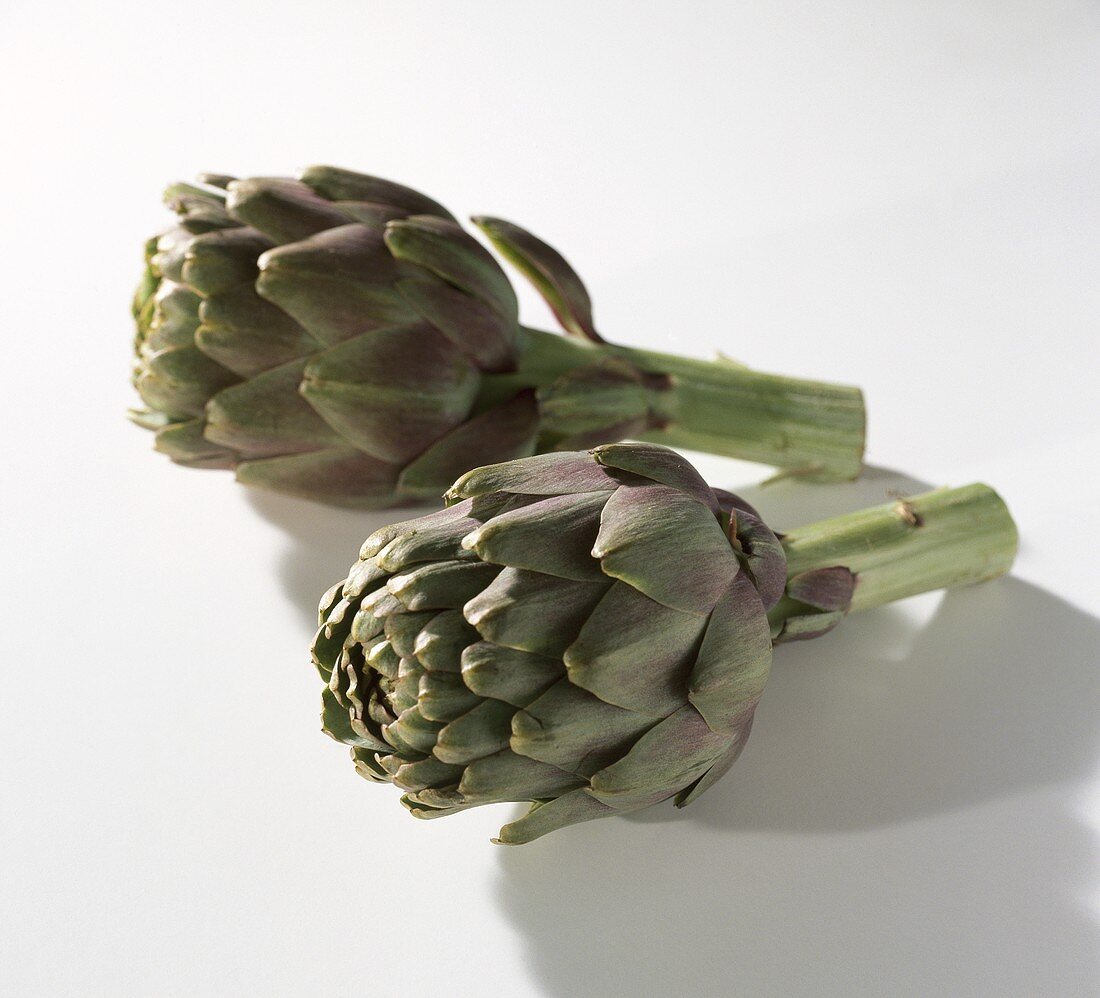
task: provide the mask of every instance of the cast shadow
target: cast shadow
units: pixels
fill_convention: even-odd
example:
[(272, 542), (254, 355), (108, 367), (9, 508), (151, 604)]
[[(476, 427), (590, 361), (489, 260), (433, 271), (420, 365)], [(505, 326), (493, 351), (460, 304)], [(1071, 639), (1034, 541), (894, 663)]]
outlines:
[[(801, 995), (956, 994), (978, 995), (1091, 994), (1100, 973), (1096, 927), (1078, 893), (1095, 870), (1095, 842), (1074, 813), (1080, 783), (1095, 767), (1098, 745), (1096, 702), (1100, 686), (1100, 622), (1036, 587), (1011, 578), (945, 595), (922, 627), (911, 613), (888, 607), (850, 620), (825, 639), (780, 648), (752, 738), (739, 766), (689, 810), (656, 807), (633, 817), (585, 824), (519, 849), (501, 849), (498, 891), (502, 905), (527, 942), (533, 972), (546, 993), (556, 995)], [(345, 574), (363, 540), (379, 526), (432, 509), (355, 513), (254, 491), (249, 500), (259, 514), (288, 534), (280, 571), (285, 593), (311, 631), (320, 594)], [(877, 467), (857, 482), (824, 487), (790, 480), (738, 490), (780, 529), (926, 490), (926, 484)]]
[(955, 994), (978, 995), (1094, 994), (1100, 968), (1097, 928), (1080, 894), (1096, 876), (1095, 840), (1074, 814), (1081, 783), (1095, 770), (1099, 741), (1097, 706), (1100, 689), (1100, 622), (1031, 584), (1010, 578), (946, 594), (925, 626), (913, 626), (912, 615), (886, 608), (850, 620), (821, 640), (780, 647), (749, 746), (733, 771), (694, 806), (679, 813), (669, 806), (564, 830), (530, 846), (501, 851), (500, 901), (525, 938), (540, 982), (553, 995), (804, 995)]
[(438, 508), (438, 504), (413, 508), (366, 511), (338, 508), (250, 488), (247, 493), (249, 503), (263, 519), (279, 528), (287, 536), (287, 544), (281, 553), (278, 570), (282, 587), (289, 602), (298, 612), (310, 633), (317, 628), (317, 607), (321, 597), (332, 585), (346, 577), (349, 567), (356, 562), (360, 547), (370, 534), (384, 525), (418, 516)]

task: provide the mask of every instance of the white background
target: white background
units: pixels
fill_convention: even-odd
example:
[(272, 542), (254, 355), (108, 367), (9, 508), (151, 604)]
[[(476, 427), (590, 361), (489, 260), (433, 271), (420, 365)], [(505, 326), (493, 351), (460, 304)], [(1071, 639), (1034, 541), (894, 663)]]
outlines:
[[(0, 991), (32, 995), (1059, 995), (1097, 994), (1100, 646), (1097, 381), (1100, 7), (1082, 0), (788, 3), (502, 2), (104, 3), (7, 3), (0, 14), (3, 204), (2, 692), (0, 696)], [(589, 283), (606, 337), (703, 356), (717, 348), (761, 369), (863, 384), (870, 408), (869, 476), (856, 486), (751, 488), (764, 468), (709, 458), (699, 463), (714, 484), (747, 490), (779, 529), (933, 484), (988, 480), (1008, 499), (1024, 538), (1012, 578), (851, 618), (833, 636), (780, 650), (750, 745), (737, 768), (694, 808), (580, 825), (521, 849), (490, 846), (507, 805), (422, 824), (407, 817), (390, 788), (366, 785), (316, 725), (318, 681), (306, 662), (314, 604), (382, 518), (247, 493), (226, 474), (178, 469), (151, 451), (151, 437), (128, 424), (129, 304), (144, 237), (165, 223), (160, 187), (201, 170), (276, 174), (327, 161), (406, 181), (462, 213), (489, 212), (520, 220), (562, 248)], [(524, 292), (526, 321), (549, 324), (545, 308)]]

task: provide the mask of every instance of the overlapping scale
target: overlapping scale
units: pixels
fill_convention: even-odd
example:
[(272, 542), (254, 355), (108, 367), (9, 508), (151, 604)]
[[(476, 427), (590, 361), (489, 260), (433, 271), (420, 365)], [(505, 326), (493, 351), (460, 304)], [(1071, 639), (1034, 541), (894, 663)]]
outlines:
[[(369, 538), (346, 582), (326, 596), (314, 652), (322, 674), (332, 676), (324, 701), (325, 730), (351, 746), (358, 770), (370, 780), (388, 779), (407, 791), (402, 803), (418, 817), (436, 817), (485, 802), (532, 801), (528, 815), (502, 828), (500, 842), (524, 842), (571, 823), (630, 811), (670, 798), (688, 804), (716, 781), (742, 750), (770, 667), (771, 639), (760, 584), (771, 593), (776, 575), (774, 537), (756, 516), (710, 491), (682, 459), (659, 448), (621, 446), (596, 454), (556, 454), (478, 470), (456, 484), (449, 509), (382, 528)], [(843, 579), (824, 576), (801, 580), (792, 591), (823, 615), (843, 594)]]
[(518, 302), (513, 287), (501, 267), (485, 248), (453, 221), (430, 215), (419, 215), (387, 223), (384, 236), (387, 247), (398, 260), (417, 264), (498, 312), (504, 319), (514, 323), (518, 323)]
[(463, 352), (430, 325), (389, 326), (369, 331), (315, 355), (304, 367), (299, 390), (305, 401), (343, 438), (365, 452), (395, 463), (410, 460), (468, 416), (480, 385), (480, 373)]
[(424, 498), (437, 499), (448, 483), (472, 465), (527, 456), (538, 447), (539, 413), (534, 391), (521, 384), (479, 403), (483, 376), (516, 370), (520, 336), (514, 290), (491, 254), (432, 199), (400, 184), (332, 167), (311, 167), (298, 178), (205, 176), (198, 184), (174, 184), (165, 195), (179, 222), (146, 246), (146, 270), (133, 304), (137, 328), (134, 383), (146, 408), (131, 413), (135, 423), (157, 432), (156, 448), (188, 467), (232, 467), (244, 483), (344, 505), (375, 507)]
[(668, 607), (702, 615), (709, 614), (740, 568), (715, 515), (697, 499), (674, 487), (656, 484), (618, 489), (603, 508), (599, 535), (593, 551), (604, 573), (621, 580)]
[(259, 274), (256, 286), (260, 296), (276, 305), (310, 331), (321, 343), (331, 346), (352, 338), (369, 329), (416, 321), (418, 316), (398, 292), (395, 282), (406, 273), (393, 259), (384, 246), (381, 229), (364, 223), (354, 223), (320, 231), (313, 235), (266, 252), (259, 259)]

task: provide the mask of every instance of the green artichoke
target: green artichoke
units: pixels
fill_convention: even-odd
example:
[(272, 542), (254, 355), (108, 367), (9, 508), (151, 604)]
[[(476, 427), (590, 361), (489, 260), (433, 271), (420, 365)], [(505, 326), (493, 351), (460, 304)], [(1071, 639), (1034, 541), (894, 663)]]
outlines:
[(334, 503), (378, 507), (437, 497), (459, 473), (480, 464), (631, 437), (767, 462), (819, 478), (851, 478), (859, 472), (865, 415), (859, 390), (760, 374), (725, 361), (706, 362), (606, 344), (596, 331), (585, 286), (559, 253), (523, 229), (498, 219), (474, 219), (492, 242), (542, 293), (569, 335), (561, 336), (520, 326), (515, 291), (495, 258), (438, 203), (400, 184), (330, 167), (311, 167), (297, 179), (203, 176), (197, 184), (176, 184), (165, 195), (179, 223), (146, 245), (147, 270), (133, 303), (137, 325), (134, 384), (145, 405), (131, 417), (156, 433), (156, 448), (184, 466), (233, 469), (241, 482)]
[(773, 642), (817, 636), (833, 627), (851, 607), (1000, 573), (1011, 563), (1016, 533), (1000, 499), (983, 486), (934, 494), (906, 505), (826, 522), (780, 540), (743, 500), (707, 486), (689, 463), (664, 447), (613, 443), (585, 453), (545, 454), (470, 471), (451, 488), (443, 511), (382, 528), (368, 538), (350, 575), (323, 597), (312, 659), (325, 682), (322, 722), (326, 733), (351, 746), (356, 769), (370, 781), (392, 782), (407, 791), (402, 802), (418, 817), (434, 817), (490, 802), (531, 801), (529, 812), (501, 829), (499, 842), (520, 844), (575, 822), (636, 810), (672, 797), (681, 806), (697, 798), (728, 770), (744, 747), (771, 666)]

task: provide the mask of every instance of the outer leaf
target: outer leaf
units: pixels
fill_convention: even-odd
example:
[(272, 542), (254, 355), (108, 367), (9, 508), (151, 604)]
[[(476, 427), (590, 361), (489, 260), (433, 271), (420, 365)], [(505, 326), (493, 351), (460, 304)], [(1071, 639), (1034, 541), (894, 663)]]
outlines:
[(348, 441), (368, 453), (394, 463), (408, 461), (466, 418), (476, 397), (481, 377), (467, 358), (433, 327), (424, 325), (392, 327), (370, 331), (317, 355), (306, 365), (300, 391), (321, 416)]
[(195, 419), (184, 422), (169, 424), (158, 430), (155, 439), (155, 449), (169, 456), (174, 462), (188, 467), (232, 469), (240, 457), (234, 450), (211, 443), (204, 437), (205, 419)]
[(787, 595), (791, 598), (821, 610), (847, 612), (850, 606), (857, 577), (845, 566), (834, 566), (803, 572), (791, 579), (786, 588)]
[(494, 843), (511, 845), (528, 843), (548, 833), (583, 821), (610, 816), (619, 813), (588, 794), (584, 788), (580, 788), (546, 803), (537, 803), (520, 819), (504, 825)]
[(513, 717), (511, 747), (517, 753), (583, 776), (589, 776), (624, 756), (642, 733), (654, 725), (658, 720), (608, 704), (563, 679)]
[(592, 457), (603, 466), (627, 472), (682, 491), (695, 498), (716, 514), (719, 508), (715, 493), (691, 464), (676, 452), (658, 445), (642, 443), (610, 443), (592, 449)]
[(370, 329), (398, 323), (414, 323), (420, 319), (396, 289), (396, 281), (405, 273), (385, 248), (380, 230), (364, 224), (346, 224), (267, 252), (258, 261), (261, 272), (256, 285), (258, 293), (294, 318), (321, 342), (329, 345), (342, 342)]
[(147, 356), (169, 348), (191, 346), (194, 342), (195, 331), (198, 327), (201, 302), (200, 297), (187, 287), (163, 280), (153, 296), (153, 313), (143, 343), (144, 352)]
[(602, 513), (600, 532), (592, 553), (600, 559), (603, 573), (623, 580), (655, 600), (672, 608), (698, 614), (708, 614), (739, 570), (735, 556), (715, 516), (708, 508), (679, 489), (661, 485), (620, 488), (609, 500)]
[[(577, 447), (571, 441), (588, 438), (602, 444), (612, 439), (621, 439), (609, 435), (618, 427), (631, 427), (635, 436), (643, 433), (649, 426), (652, 389), (647, 386), (641, 374), (628, 364), (613, 357), (600, 363), (582, 366), (567, 372), (538, 391), (545, 432), (563, 437), (569, 448)], [(567, 449), (566, 444), (559, 443), (556, 449)]]
[(518, 305), (513, 287), (492, 255), (476, 240), (455, 223), (431, 215), (420, 215), (387, 223), (384, 239), (392, 254), (398, 259), (421, 266), (498, 311), (506, 320), (518, 321)]
[(447, 561), (443, 562), (430, 562), (396, 574), (388, 580), (387, 587), (409, 610), (416, 611), (435, 609), (458, 609), (480, 593), (490, 584), (500, 571), (498, 567), (469, 561)]
[(185, 254), (182, 272), (183, 280), (203, 297), (227, 291), (239, 285), (252, 283), (258, 274), (257, 257), (275, 245), (269, 238), (254, 229), (245, 227), (215, 230), (197, 237), (191, 241)]
[(511, 719), (516, 710), (509, 705), (493, 700), (484, 700), (466, 714), (447, 724), (439, 733), (434, 755), (447, 763), (466, 764), (499, 751), (508, 745), (511, 734)]
[(780, 600), (786, 586), (787, 563), (785, 550), (776, 535), (756, 515), (744, 510), (735, 512), (736, 536), (742, 548), (747, 566), (753, 577), (766, 609), (770, 610)]
[(444, 763), (437, 759), (429, 757), (412, 763), (401, 764), (399, 760), (396, 770), (392, 775), (394, 784), (404, 789), (415, 792), (435, 787), (453, 785), (459, 780), (463, 772), (463, 767)]
[(230, 217), (226, 209), (224, 192), (219, 191), (216, 196), (211, 193), (211, 188), (198, 185), (176, 184), (165, 192), (166, 205), (177, 214), (180, 227), (193, 234), (200, 234), (221, 229), (235, 227), (238, 223)]
[(337, 741), (352, 744), (357, 737), (351, 726), (348, 709), (345, 704), (340, 701), (332, 690), (326, 687), (322, 692), (322, 703), (321, 720), (322, 731)]
[(571, 682), (609, 703), (656, 717), (665, 717), (687, 702), (687, 685), (699, 643), (707, 624), (707, 618), (670, 608), (654, 601), (623, 582), (615, 582), (586, 621), (577, 638), (563, 654)]
[(841, 611), (822, 611), (786, 616), (773, 638), (773, 642), (777, 644), (820, 637), (835, 628), (846, 615)]
[(204, 353), (242, 377), (251, 377), (317, 351), (322, 345), (293, 319), (273, 304), (258, 296), (252, 285), (240, 285), (230, 290), (209, 296), (202, 303), (199, 309), (201, 324), (194, 332), (195, 342)]
[(608, 498), (607, 491), (550, 497), (495, 517), (480, 525), (463, 539), (462, 546), (475, 552), (481, 560), (501, 565), (527, 569), (567, 579), (593, 580), (602, 578), (599, 562), (590, 555), (600, 527), (600, 513)]
[(270, 488), (311, 499), (360, 508), (368, 508), (391, 505), (395, 500), (394, 489), (398, 468), (351, 448), (334, 448), (311, 453), (243, 462), (236, 469), (237, 480), (245, 484)]
[(488, 237), (501, 254), (532, 282), (568, 333), (596, 342), (604, 342), (594, 327), (590, 297), (581, 279), (560, 253), (548, 244), (521, 227), (505, 220), (486, 216), (475, 216), (472, 220)]
[(320, 197), (304, 184), (289, 178), (251, 178), (234, 181), (228, 187), (227, 207), (232, 217), (262, 232), (277, 244), (291, 243), (348, 221), (348, 216), (328, 201)]
[(461, 654), (462, 677), (466, 686), (479, 696), (496, 699), (519, 707), (525, 707), (565, 676), (565, 668), (559, 659), (507, 648), (484, 641), (478, 641), (465, 647)]
[(401, 489), (410, 495), (437, 498), (462, 473), (479, 462), (509, 461), (530, 455), (535, 451), (539, 426), (538, 410), (533, 391), (527, 391), (506, 402), (469, 418), (445, 434), (407, 465), (399, 481)]
[(518, 322), (506, 317), (490, 306), (441, 280), (403, 279), (397, 283), (398, 290), (413, 309), (471, 358), (483, 372), (503, 372), (515, 370), (519, 335)]
[(400, 529), (380, 547), (374, 547), (368, 557), (373, 554), (379, 567), (389, 572), (395, 572), (413, 565), (431, 561), (472, 559), (472, 555), (462, 547), (462, 539), (481, 524), (468, 515), (469, 503), (461, 511), (456, 507), (447, 508), (402, 524)]
[(572, 581), (521, 569), (505, 568), (485, 590), (466, 604), (464, 610), (465, 617), (483, 637), (495, 644), (558, 658), (574, 639), (610, 584), (610, 580), (588, 581)]
[(548, 496), (599, 491), (614, 491), (621, 483), (587, 455), (572, 453), (537, 454), (521, 463), (511, 461), (477, 468), (464, 474), (445, 495), (450, 504), (463, 499), (499, 491), (523, 494)]
[(414, 706), (403, 711), (394, 723), (387, 725), (383, 730), (384, 737), (401, 754), (414, 756), (418, 753), (428, 754), (432, 752), (437, 735), (444, 725), (426, 720), (420, 713), (418, 707)]
[(435, 673), (427, 672), (419, 679), (418, 704), (422, 715), (430, 720), (450, 722), (464, 715), (482, 701), (465, 686), (460, 675), (455, 673), (439, 672)]
[(684, 807), (693, 802), (725, 775), (737, 760), (744, 748), (752, 728), (754, 713), (750, 712), (745, 717), (742, 723), (736, 726), (724, 754), (693, 784), (687, 787), (676, 796), (676, 807)]
[(152, 269), (163, 278), (178, 284), (183, 282), (182, 270), (186, 251), (194, 237), (193, 233), (182, 227), (176, 227), (163, 233), (158, 237), (156, 251), (150, 262)]
[(350, 569), (348, 577), (343, 586), (343, 593), (349, 599), (356, 599), (380, 587), (385, 581), (386, 573), (372, 563), (364, 561), (359, 561)]
[(309, 166), (300, 175), (301, 181), (322, 197), (331, 201), (356, 201), (375, 202), (401, 209), (405, 215), (432, 214), (448, 219), (453, 218), (446, 209), (432, 199), (413, 189), (395, 182), (357, 172), (326, 165)]
[(448, 807), (433, 806), (419, 799), (419, 794), (405, 794), (400, 798), (400, 802), (410, 813), (414, 817), (421, 819), (431, 819), (457, 813), (470, 807), (477, 806), (472, 804), (458, 804)]
[(461, 611), (455, 609), (439, 613), (428, 623), (423, 626), (414, 643), (413, 653), (426, 669), (436, 672), (447, 672), (457, 675), (462, 669), (464, 649), (479, 638), (477, 632), (463, 618)]
[(559, 796), (583, 784), (583, 779), (556, 768), (516, 754), (506, 749), (493, 755), (481, 758), (470, 764), (462, 775), (458, 788), (459, 793), (470, 803), (487, 803), (509, 801), (520, 801)]
[(213, 443), (239, 451), (249, 459), (315, 451), (343, 446), (345, 442), (298, 393), (305, 361), (297, 360), (230, 387), (216, 395), (206, 406), (206, 436)]
[(400, 672), (401, 659), (389, 640), (379, 635), (370, 646), (366, 654), (366, 660), (370, 669), (390, 679), (397, 678)]
[(714, 731), (731, 734), (756, 705), (764, 689), (772, 660), (771, 637), (766, 614), (759, 595), (749, 579), (742, 573), (733, 580), (712, 614), (689, 682), (689, 699)]
[(687, 704), (642, 735), (627, 755), (617, 762), (592, 776), (590, 791), (594, 797), (614, 807), (627, 809), (651, 804), (669, 797), (698, 779), (722, 756), (729, 744), (729, 735), (712, 731), (693, 706)]
[(356, 772), (363, 778), (376, 783), (382, 783), (389, 782), (389, 778), (379, 763), (377, 754), (369, 749), (353, 748), (351, 753)]
[[(396, 539), (403, 537), (417, 537), (423, 535), (436, 535), (437, 530), (451, 523), (467, 517), (471, 503), (465, 503), (454, 507), (382, 526), (369, 535), (360, 548), (359, 557), (364, 560), (376, 557)], [(460, 549), (460, 542), (455, 549), (456, 557)]]
[(415, 643), (422, 629), (439, 615), (439, 611), (423, 611), (418, 613), (395, 613), (386, 617), (383, 624), (386, 636), (394, 649), (401, 658), (409, 658), (414, 656)]
[(135, 387), (147, 405), (164, 413), (174, 420), (202, 416), (207, 400), (220, 391), (240, 381), (237, 376), (205, 355), (196, 347), (192, 345), (169, 348), (150, 357), (135, 382)]

